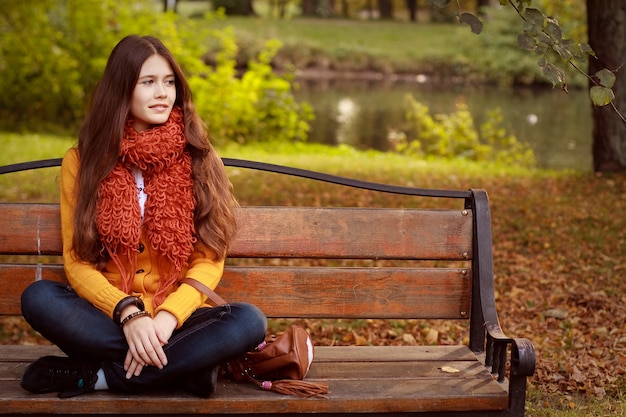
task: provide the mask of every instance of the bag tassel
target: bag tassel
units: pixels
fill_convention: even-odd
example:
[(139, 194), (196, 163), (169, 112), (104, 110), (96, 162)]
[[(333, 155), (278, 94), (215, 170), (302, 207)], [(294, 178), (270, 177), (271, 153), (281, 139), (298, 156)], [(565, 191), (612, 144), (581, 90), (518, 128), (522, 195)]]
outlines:
[(310, 398), (325, 398), (329, 392), (328, 385), (319, 383), (314, 383), (309, 381), (285, 379), (273, 381), (258, 381), (250, 376), (248, 375), (249, 379), (263, 390), (276, 392), (285, 395), (292, 395)]

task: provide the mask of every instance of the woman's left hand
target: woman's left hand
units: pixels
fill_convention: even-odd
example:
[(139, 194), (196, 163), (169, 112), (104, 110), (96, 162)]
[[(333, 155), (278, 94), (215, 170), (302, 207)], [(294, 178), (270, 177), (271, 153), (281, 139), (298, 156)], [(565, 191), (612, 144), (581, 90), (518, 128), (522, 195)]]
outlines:
[(158, 328), (160, 329), (161, 333), (166, 340), (169, 340), (173, 332), (176, 328), (178, 324), (176, 317), (172, 314), (164, 310), (160, 310), (153, 319)]

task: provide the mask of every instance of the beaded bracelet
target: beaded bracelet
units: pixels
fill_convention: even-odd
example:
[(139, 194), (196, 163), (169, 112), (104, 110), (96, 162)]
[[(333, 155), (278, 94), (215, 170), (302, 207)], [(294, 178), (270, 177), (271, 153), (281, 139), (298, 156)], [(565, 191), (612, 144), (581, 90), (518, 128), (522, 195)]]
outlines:
[(143, 310), (139, 310), (132, 313), (123, 319), (120, 323), (120, 327), (122, 327), (128, 322), (133, 319), (137, 317), (143, 316), (147, 316), (151, 317), (151, 314), (147, 311)]

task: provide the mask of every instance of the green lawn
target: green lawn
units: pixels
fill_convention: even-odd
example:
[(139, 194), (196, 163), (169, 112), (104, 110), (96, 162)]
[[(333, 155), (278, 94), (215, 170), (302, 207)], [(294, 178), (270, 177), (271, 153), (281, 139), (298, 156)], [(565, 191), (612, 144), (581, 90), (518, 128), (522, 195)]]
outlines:
[(230, 17), (216, 25), (233, 26), (237, 34), (243, 38), (260, 40), (276, 38), (289, 45), (311, 46), (336, 53), (343, 51), (367, 51), (373, 55), (388, 57), (392, 60), (415, 59), (423, 59), (433, 56), (443, 56), (456, 47), (463, 38), (469, 36), (467, 27), (456, 24), (419, 24), (407, 22), (307, 19), (303, 18), (291, 20), (271, 20), (260, 18)]
[(480, 38), (471, 34), (466, 26), (458, 24), (446, 24), (414, 23), (398, 21), (362, 21), (356, 20), (300, 18), (289, 20), (279, 20), (255, 17), (229, 17), (224, 20), (213, 22), (212, 26), (219, 29), (230, 27), (234, 29), (240, 49), (240, 58), (247, 59), (256, 55), (266, 40), (279, 39), (283, 45), (273, 62), (280, 69), (296, 68), (302, 70), (313, 68), (343, 71), (373, 71), (387, 73), (407, 73), (412, 74), (437, 71), (438, 67), (448, 71), (461, 71), (470, 59), (468, 52), (478, 48)]

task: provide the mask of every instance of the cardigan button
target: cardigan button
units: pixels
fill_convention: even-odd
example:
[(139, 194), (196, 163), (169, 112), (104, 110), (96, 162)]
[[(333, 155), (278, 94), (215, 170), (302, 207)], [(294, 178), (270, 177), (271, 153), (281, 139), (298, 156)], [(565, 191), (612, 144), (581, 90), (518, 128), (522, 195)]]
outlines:
[(138, 246), (138, 252), (141, 253), (143, 252), (145, 248), (143, 244), (141, 242)]
[(145, 269), (138, 269), (136, 272), (136, 274), (140, 274), (146, 271), (143, 270)]

